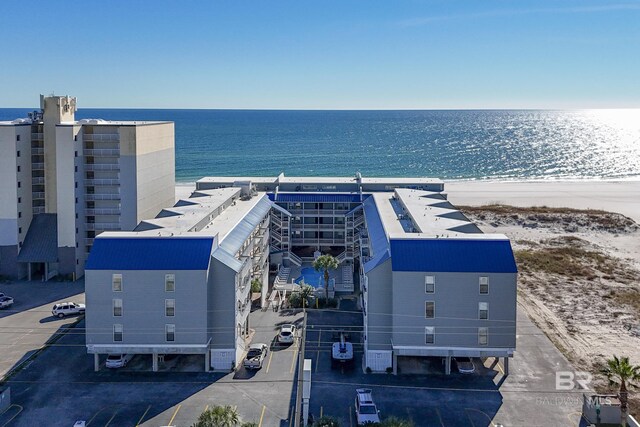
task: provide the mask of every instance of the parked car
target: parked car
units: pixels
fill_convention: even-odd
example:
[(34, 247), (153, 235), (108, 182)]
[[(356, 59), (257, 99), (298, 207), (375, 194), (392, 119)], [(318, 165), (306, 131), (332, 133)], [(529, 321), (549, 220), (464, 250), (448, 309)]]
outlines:
[(353, 344), (348, 341), (348, 335), (341, 331), (338, 336), (338, 341), (332, 344), (332, 368), (339, 366), (352, 367), (354, 364), (354, 359)]
[(125, 367), (129, 361), (134, 357), (130, 354), (111, 354), (107, 356), (106, 365), (107, 368), (118, 368)]
[(13, 305), (14, 301), (12, 297), (6, 296), (3, 294), (4, 295), (0, 296), (0, 308), (7, 308)]
[(371, 423), (380, 423), (380, 416), (379, 411), (373, 401), (371, 389), (356, 389), (355, 408), (357, 425), (363, 425)]
[(64, 302), (66, 303), (54, 304), (52, 311), (53, 316), (58, 316), (56, 317), (62, 318), (69, 315), (76, 315), (85, 313), (85, 305), (72, 302)]
[(277, 338), (278, 343), (285, 344), (290, 344), (294, 342), (295, 334), (296, 330), (296, 326), (292, 324), (286, 324), (281, 326), (280, 331)]
[(465, 374), (471, 374), (475, 372), (475, 366), (472, 358), (468, 357), (456, 357), (452, 359), (455, 362), (458, 372)]
[(244, 361), (244, 365), (245, 369), (260, 369), (267, 354), (267, 345), (263, 343), (257, 343), (250, 346), (246, 357)]

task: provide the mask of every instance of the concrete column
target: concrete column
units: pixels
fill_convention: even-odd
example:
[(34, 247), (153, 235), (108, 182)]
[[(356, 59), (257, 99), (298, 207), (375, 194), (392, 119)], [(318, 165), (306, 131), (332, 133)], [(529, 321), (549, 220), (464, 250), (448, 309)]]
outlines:
[(393, 372), (394, 375), (397, 375), (397, 353), (394, 351), (392, 354)]
[(446, 375), (450, 375), (451, 373), (451, 356), (446, 356), (445, 361), (445, 373)]
[(94, 354), (94, 371), (97, 372), (99, 371), (100, 367), (99, 358), (99, 354), (95, 353)]
[(157, 372), (158, 370), (158, 355), (157, 353), (153, 353), (152, 356), (152, 368), (153, 372)]
[(205, 372), (209, 372), (210, 370), (210, 351), (211, 350), (207, 349), (205, 355)]
[(48, 264), (46, 261), (44, 264), (44, 275), (43, 282), (49, 281), (48, 280)]
[(28, 264), (28, 281), (31, 281), (32, 279), (32, 266), (30, 262), (26, 264)]
[(509, 374), (509, 357), (504, 357), (503, 360), (503, 364), (505, 376), (508, 376)]

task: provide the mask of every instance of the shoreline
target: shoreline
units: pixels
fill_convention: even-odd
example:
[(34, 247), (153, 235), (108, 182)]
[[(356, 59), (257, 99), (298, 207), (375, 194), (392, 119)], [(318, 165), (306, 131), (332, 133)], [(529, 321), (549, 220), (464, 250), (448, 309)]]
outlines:
[[(451, 202), (455, 205), (466, 205), (475, 206), (491, 204), (504, 204), (522, 207), (540, 206), (561, 207), (580, 209), (596, 209), (611, 212), (619, 213), (628, 217), (640, 224), (640, 178), (634, 179), (588, 180), (532, 180), (528, 181), (492, 180), (477, 180), (465, 181), (445, 180), (445, 192)], [(195, 188), (195, 182), (176, 182), (176, 199), (188, 197), (191, 190)]]

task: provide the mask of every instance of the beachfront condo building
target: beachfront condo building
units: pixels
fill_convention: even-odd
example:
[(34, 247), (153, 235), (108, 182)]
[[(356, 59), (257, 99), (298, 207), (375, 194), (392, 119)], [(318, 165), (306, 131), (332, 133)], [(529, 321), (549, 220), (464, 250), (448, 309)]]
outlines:
[(162, 207), (169, 206), (175, 201), (175, 173), (174, 126), (171, 122), (111, 121), (96, 119), (75, 120), (76, 98), (65, 96), (40, 96), (40, 110), (30, 113), (28, 118), (0, 122), (0, 216), (0, 275), (31, 280), (47, 280), (57, 275), (76, 279), (84, 274), (85, 261), (96, 236), (105, 231), (133, 229), (141, 220), (154, 217)]
[[(420, 178), (311, 177), (287, 177), (282, 174), (277, 177), (207, 177), (199, 180), (191, 197), (161, 211), (155, 219), (142, 221), (132, 233), (104, 233), (97, 238), (87, 265), (86, 289), (87, 305), (87, 346), (99, 367), (100, 354), (152, 354), (152, 366), (157, 370), (159, 354), (202, 354), (205, 369), (226, 370), (238, 365), (246, 349), (249, 328), (247, 287), (252, 279), (262, 284), (261, 306), (280, 305), (280, 297), (296, 290), (302, 279), (324, 295), (324, 281), (309, 266), (318, 255), (330, 253), (341, 262), (337, 270), (332, 272), (327, 291), (331, 297), (357, 297), (362, 315), (362, 339), (365, 367), (376, 372), (397, 371), (405, 360), (427, 357), (441, 358), (449, 374), (453, 357), (505, 357), (505, 369), (515, 350), (517, 272), (510, 241), (503, 235), (483, 233), (447, 200), (442, 180)], [(274, 281), (268, 282), (269, 266), (276, 272)]]
[(196, 191), (189, 198), (179, 200), (174, 207), (162, 210), (155, 219), (142, 221), (134, 231), (105, 233), (97, 237), (86, 267), (86, 340), (88, 352), (94, 354), (96, 370), (100, 364), (100, 354), (136, 354), (151, 357), (151, 365), (154, 371), (158, 369), (159, 357), (166, 354), (201, 355), (204, 370), (229, 370), (241, 360), (250, 332), (249, 318), (252, 282), (259, 281), (265, 301), (268, 287), (269, 257), (269, 228), (272, 203), (264, 192), (255, 192), (248, 186)]

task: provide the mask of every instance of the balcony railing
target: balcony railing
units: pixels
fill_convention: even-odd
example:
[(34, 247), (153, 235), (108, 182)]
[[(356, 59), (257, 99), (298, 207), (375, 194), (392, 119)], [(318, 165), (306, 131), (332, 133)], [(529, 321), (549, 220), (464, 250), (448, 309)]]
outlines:
[(121, 169), (120, 168), (119, 164), (85, 164), (85, 169), (88, 171), (118, 171)]
[(32, 184), (44, 184), (45, 182), (45, 178), (43, 177), (32, 177)]
[(44, 153), (44, 148), (42, 147), (32, 147), (31, 150), (31, 154), (34, 155), (43, 155)]
[(120, 215), (121, 212), (119, 208), (86, 208), (85, 211), (86, 215)]
[(120, 194), (85, 194), (85, 199), (89, 201), (104, 200), (120, 200), (121, 198)]
[(84, 149), (84, 154), (87, 156), (96, 156), (115, 157), (119, 156), (121, 150), (117, 149), (113, 148), (114, 149)]
[(34, 162), (36, 163), (32, 163), (32, 170), (43, 170), (44, 168), (44, 163), (42, 162)]
[(118, 185), (120, 184), (120, 180), (116, 179), (85, 179), (85, 184), (90, 186), (101, 185), (105, 185), (109, 186), (114, 185)]
[(44, 136), (43, 133), (31, 133), (31, 139), (34, 140), (42, 140)]
[(108, 223), (100, 222), (98, 223), (85, 223), (86, 229), (90, 231), (107, 231), (120, 230), (120, 224), (118, 223)]
[(119, 134), (84, 134), (83, 137), (83, 141), (90, 142), (106, 142), (119, 141)]
[(45, 197), (45, 192), (32, 192), (32, 199), (44, 199)]
[(45, 213), (45, 207), (41, 206), (43, 207), (33, 207), (32, 210), (33, 215), (42, 214), (40, 213)]

